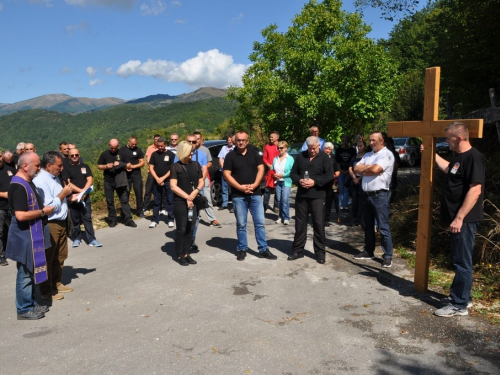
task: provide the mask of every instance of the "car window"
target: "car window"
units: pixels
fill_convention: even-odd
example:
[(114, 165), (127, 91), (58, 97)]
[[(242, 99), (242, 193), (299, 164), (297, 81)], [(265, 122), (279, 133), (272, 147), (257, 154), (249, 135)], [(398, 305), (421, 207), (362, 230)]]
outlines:
[(211, 147), (209, 149), (212, 156), (212, 158), (218, 158), (218, 156), (223, 145), (219, 145)]
[(406, 139), (407, 138), (395, 138), (394, 141), (394, 145), (397, 146), (404, 146)]

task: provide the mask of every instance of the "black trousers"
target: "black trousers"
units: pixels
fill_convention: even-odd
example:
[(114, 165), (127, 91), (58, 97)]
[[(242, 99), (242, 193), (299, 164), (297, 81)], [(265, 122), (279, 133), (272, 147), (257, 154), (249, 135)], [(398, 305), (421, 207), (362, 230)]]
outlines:
[(89, 244), (96, 239), (94, 229), (93, 230), (91, 203), (89, 195), (87, 195), (84, 200), (85, 206), (81, 203), (72, 202), (69, 207), (73, 226), (73, 240), (82, 240), (81, 224), (83, 223), (85, 229), (86, 237)]
[(143, 206), (143, 181), (142, 176), (139, 170), (132, 172), (128, 174), (128, 184), (129, 192), (133, 191), (132, 190), (132, 186), (136, 199), (136, 211), (138, 215)]
[(338, 219), (339, 211), (339, 204), (338, 193), (333, 191), (332, 186), (334, 184), (329, 184), (329, 185), (325, 187), (326, 191), (325, 204), (325, 224), (330, 221), (332, 205), (332, 203), (334, 204), (336, 212)]
[(325, 256), (325, 198), (296, 198), (295, 205), (295, 234), (292, 246), (292, 253), (303, 253), (307, 238), (308, 214), (311, 213), (314, 234), (313, 241), (314, 252), (318, 256)]
[(5, 258), (5, 247), (7, 243), (7, 237), (9, 229), (11, 222), (11, 217), (8, 210), (0, 210), (0, 258)]
[(126, 222), (132, 219), (131, 212), (129, 204), (129, 195), (128, 191), (127, 186), (120, 187), (116, 187), (115, 183), (104, 180), (104, 189), (105, 193), (108, 212), (108, 220), (116, 220), (117, 216), (114, 201), (114, 193), (116, 190), (121, 206), (121, 210), (123, 221)]
[(174, 200), (174, 216), (176, 225), (175, 236), (175, 246), (178, 257), (182, 257), (186, 254), (190, 255), (190, 251), (193, 240), (193, 230), (194, 230), (198, 214), (196, 206), (194, 206), (193, 211), (193, 217), (192, 221), (188, 221), (188, 210), (186, 201)]

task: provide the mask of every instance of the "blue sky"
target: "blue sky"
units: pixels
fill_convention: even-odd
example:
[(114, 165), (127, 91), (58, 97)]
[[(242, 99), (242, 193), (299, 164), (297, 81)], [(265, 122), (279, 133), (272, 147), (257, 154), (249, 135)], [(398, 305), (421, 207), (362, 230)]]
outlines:
[[(301, 0), (218, 0), (212, 1), (204, 0), (0, 0), (0, 103), (12, 103), (47, 94), (64, 93), (72, 96), (98, 98), (116, 97), (128, 100), (158, 93), (174, 95), (192, 91), (203, 86), (225, 87), (240, 84), (240, 78), (248, 64), (253, 42), (262, 40), (260, 31), (274, 22), (284, 32), (307, 1)], [(380, 11), (367, 8), (364, 20), (374, 28), (370, 36), (375, 39), (387, 37), (394, 23), (380, 19)], [(344, 10), (354, 11), (353, 1), (344, 1)]]

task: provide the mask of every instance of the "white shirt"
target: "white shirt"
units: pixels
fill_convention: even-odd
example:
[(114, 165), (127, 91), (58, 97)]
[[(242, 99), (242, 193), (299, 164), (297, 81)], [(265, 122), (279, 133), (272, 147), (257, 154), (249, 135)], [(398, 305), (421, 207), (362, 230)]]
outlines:
[(391, 180), (394, 166), (394, 157), (391, 151), (384, 147), (377, 152), (369, 152), (364, 155), (360, 162), (362, 164), (367, 165), (379, 165), (383, 170), (381, 174), (370, 176), (363, 176), (362, 183), (362, 187), (363, 191), (368, 192), (383, 190), (389, 190)]
[[(286, 154), (286, 155), (281, 162), (280, 160), (280, 156), (277, 156), (275, 159), (275, 163), (273, 164), (273, 168), (277, 174), (283, 175), (284, 173), (285, 167), (288, 157), (290, 157), (290, 155)], [(279, 178), (278, 181), (284, 181), (284, 178)]]

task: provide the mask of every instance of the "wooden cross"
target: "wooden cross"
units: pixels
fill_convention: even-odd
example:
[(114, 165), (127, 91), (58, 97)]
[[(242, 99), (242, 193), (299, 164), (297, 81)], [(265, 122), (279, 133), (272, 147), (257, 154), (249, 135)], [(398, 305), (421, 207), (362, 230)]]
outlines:
[(423, 121), (414, 121), (392, 122), (388, 123), (388, 135), (392, 137), (421, 137), (425, 148), (422, 154), (418, 222), (416, 250), (416, 262), (414, 282), (414, 287), (418, 292), (426, 293), (428, 285), (429, 259), (431, 240), (432, 218), (433, 177), (436, 137), (445, 137), (445, 128), (454, 121), (459, 121), (464, 123), (468, 126), (470, 138), (482, 138), (483, 128), (483, 119), (446, 120), (438, 121), (439, 97), (440, 67), (426, 68), (424, 107)]

